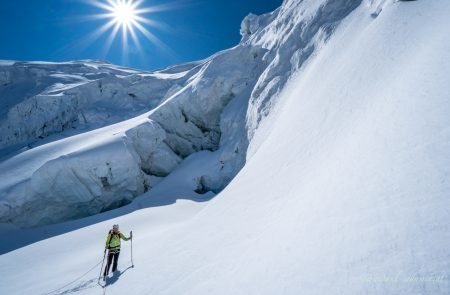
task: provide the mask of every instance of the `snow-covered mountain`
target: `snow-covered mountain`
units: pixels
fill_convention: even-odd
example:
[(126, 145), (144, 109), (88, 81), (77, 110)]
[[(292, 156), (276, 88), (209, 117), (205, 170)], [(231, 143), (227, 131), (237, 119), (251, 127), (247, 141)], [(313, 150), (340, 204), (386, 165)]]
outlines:
[(2, 236), (9, 237), (0, 246), (2, 252), (15, 250), (0, 257), (0, 282), (5, 294), (94, 294), (102, 291), (96, 283), (100, 266), (105, 233), (112, 223), (120, 223), (123, 230), (134, 229), (134, 268), (127, 268), (129, 245), (124, 245), (120, 278), (112, 278), (104, 291), (110, 294), (344, 294), (450, 294), (450, 226), (449, 87), (450, 59), (450, 3), (446, 0), (421, 1), (359, 0), (286, 0), (278, 10), (263, 16), (250, 15), (242, 22), (240, 44), (202, 61), (146, 73), (91, 61), (56, 64), (3, 62), (0, 73), (3, 86), (1, 122), (0, 215)]
[(177, 66), (157, 72), (145, 73), (117, 67), (99, 62), (86, 61), (60, 64), (44, 63), (8, 63), (1, 67), (2, 96), (7, 104), (2, 118), (0, 143), (6, 158), (0, 166), (0, 177), (6, 180), (0, 186), (0, 222), (23, 227), (33, 227), (88, 216), (123, 205), (150, 190), (175, 169), (187, 157), (200, 151), (211, 151), (215, 167), (198, 175), (193, 175), (189, 192), (214, 194), (222, 190), (243, 166), (246, 160), (248, 143), (262, 119), (270, 113), (279, 93), (291, 76), (325, 43), (341, 20), (357, 7), (360, 1), (339, 1), (324, 5), (318, 2), (311, 6), (293, 0), (274, 12), (260, 17), (250, 14), (241, 25), (242, 42), (234, 48), (220, 52), (204, 61)]
[[(4, 67), (5, 85), (5, 97), (11, 96), (16, 103), (4, 114), (2, 140), (5, 151), (13, 154), (1, 164), (2, 177), (7, 180), (0, 187), (1, 194), (0, 221), (26, 227), (60, 222), (72, 218), (92, 215), (128, 202), (152, 188), (164, 177), (170, 173), (187, 157), (200, 151), (216, 152), (216, 172), (203, 175), (194, 175), (191, 190), (203, 193), (220, 191), (242, 166), (245, 155), (245, 106), (258, 77), (264, 69), (263, 55), (265, 50), (257, 46), (242, 45), (220, 53), (202, 62), (183, 65), (152, 73), (141, 73), (92, 62), (64, 64), (18, 63)], [(29, 90), (24, 87), (25, 83), (32, 84)], [(20, 88), (27, 93), (17, 93)], [(13, 77), (22, 77), (25, 82)]]

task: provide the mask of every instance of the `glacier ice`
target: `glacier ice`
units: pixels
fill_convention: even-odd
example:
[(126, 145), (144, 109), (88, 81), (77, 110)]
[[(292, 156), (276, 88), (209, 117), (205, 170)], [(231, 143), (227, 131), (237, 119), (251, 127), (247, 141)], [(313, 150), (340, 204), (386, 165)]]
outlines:
[[(360, 4), (360, 0), (318, 1), (290, 1), (273, 12), (259, 16), (251, 14), (244, 19), (241, 26), (242, 41), (236, 47), (220, 52), (202, 61), (184, 64), (153, 72), (143, 72), (115, 66), (97, 61), (85, 61), (61, 63), (17, 62), (0, 66), (0, 76), (6, 85), (0, 94), (9, 97), (7, 112), (0, 114), (0, 147), (5, 151), (16, 150), (0, 164), (4, 174), (16, 174), (17, 165), (33, 157), (32, 163), (20, 177), (11, 177), (0, 185), (0, 222), (26, 226), (36, 226), (94, 214), (131, 200), (154, 187), (150, 180), (168, 176), (190, 155), (203, 151), (210, 151), (217, 154), (208, 175), (191, 175), (198, 183), (198, 192), (219, 192), (228, 184), (251, 156), (247, 151), (257, 149), (256, 143), (249, 147), (260, 124), (277, 104), (277, 98), (288, 81), (326, 42), (338, 24)], [(46, 219), (47, 213), (35, 204), (44, 199), (49, 211), (54, 205), (60, 213)], [(111, 175), (98, 172), (111, 169)], [(121, 157), (121, 162), (107, 161)], [(24, 211), (31, 217), (23, 219)]]

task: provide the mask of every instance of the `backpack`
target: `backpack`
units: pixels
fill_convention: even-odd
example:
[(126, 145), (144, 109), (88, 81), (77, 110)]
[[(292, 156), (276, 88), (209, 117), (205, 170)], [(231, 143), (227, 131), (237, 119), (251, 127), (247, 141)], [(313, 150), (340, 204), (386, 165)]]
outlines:
[(119, 232), (116, 234), (114, 234), (113, 230), (110, 230), (109, 233), (110, 237), (108, 243), (108, 247), (106, 248), (110, 249), (110, 244), (112, 239), (114, 235), (117, 235), (119, 238), (120, 241), (120, 232)]

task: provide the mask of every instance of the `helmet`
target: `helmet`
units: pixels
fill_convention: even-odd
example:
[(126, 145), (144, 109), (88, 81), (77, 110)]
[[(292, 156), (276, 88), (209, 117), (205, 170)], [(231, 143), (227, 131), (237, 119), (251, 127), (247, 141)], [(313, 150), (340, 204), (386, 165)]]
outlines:
[(118, 230), (119, 229), (119, 225), (118, 224), (114, 224), (113, 227), (114, 230)]

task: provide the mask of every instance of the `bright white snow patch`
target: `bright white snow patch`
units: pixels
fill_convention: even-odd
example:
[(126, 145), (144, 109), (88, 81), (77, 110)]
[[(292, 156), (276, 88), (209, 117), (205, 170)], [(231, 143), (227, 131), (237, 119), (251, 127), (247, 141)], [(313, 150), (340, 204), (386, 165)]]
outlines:
[[(449, 294), (450, 244), (449, 198), (450, 184), (450, 161), (449, 96), (450, 50), (448, 18), (450, 14), (450, 2), (443, 0), (388, 3), (375, 19), (366, 5), (361, 5), (349, 15), (338, 13), (339, 7), (349, 13), (357, 1), (325, 1), (285, 1), (282, 7), (263, 30), (267, 36), (251, 35), (247, 41), (258, 40), (267, 45), (263, 60), (269, 64), (252, 91), (251, 105), (233, 99), (220, 113), (229, 116), (225, 121), (213, 121), (221, 126), (232, 126), (232, 107), (240, 114), (247, 112), (247, 126), (259, 126), (259, 118), (266, 118), (260, 130), (246, 129), (255, 135), (244, 139), (258, 138), (259, 132), (266, 135), (265, 140), (259, 140), (253, 154), (234, 180), (215, 198), (207, 204), (179, 200), (175, 205), (145, 209), (105, 221), (102, 216), (112, 217), (113, 211), (83, 220), (27, 231), (31, 234), (67, 233), (0, 256), (0, 283), (5, 294), (43, 293), (55, 290), (52, 294), (124, 294)], [(148, 207), (160, 194), (166, 199), (173, 195), (195, 197), (192, 188), (198, 183), (190, 176), (213, 175), (230, 148), (220, 145), (216, 151), (203, 151), (190, 155), (152, 190), (117, 212), (129, 213), (127, 207)], [(108, 280), (109, 284), (104, 291), (96, 284), (106, 231), (114, 223), (119, 223), (124, 231), (135, 230), (134, 251), (135, 269), (128, 269), (130, 244), (124, 244), (120, 264), (121, 274)], [(282, 69), (291, 69), (292, 48), (280, 46), (278, 52), (268, 45), (296, 43), (285, 32), (289, 26), (311, 38), (302, 39), (305, 46), (313, 39), (314, 52), (296, 75), (281, 76)], [(170, 116), (183, 115), (174, 96), (167, 100)], [(185, 125), (173, 120), (184, 128), (202, 123), (194, 112)], [(187, 88), (197, 89), (208, 76), (199, 74)], [(345, 20), (338, 26), (315, 28), (313, 19), (326, 26), (334, 23), (335, 17)], [(128, 125), (139, 126), (148, 119), (157, 120), (150, 114)], [(276, 95), (259, 96), (269, 91), (257, 85), (270, 85)], [(275, 20), (285, 15), (298, 15), (285, 18), (285, 27)], [(267, 115), (254, 110), (255, 105), (271, 113)], [(290, 80), (288, 88), (278, 84), (282, 80)], [(209, 143), (207, 135), (194, 142)], [(229, 131), (229, 139), (243, 136)], [(90, 225), (71, 232), (80, 223)], [(215, 98), (215, 102), (227, 101), (226, 97)], [(218, 84), (233, 88), (221, 79)], [(270, 97), (278, 102), (276, 110)], [(170, 191), (175, 182), (181, 186)], [(11, 234), (5, 243), (14, 241)], [(89, 269), (93, 270), (74, 282)], [(162, 106), (152, 114), (161, 113)], [(163, 130), (173, 130), (170, 124)]]

